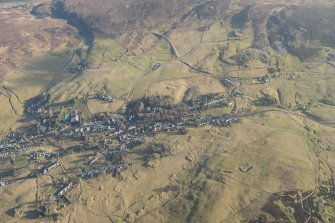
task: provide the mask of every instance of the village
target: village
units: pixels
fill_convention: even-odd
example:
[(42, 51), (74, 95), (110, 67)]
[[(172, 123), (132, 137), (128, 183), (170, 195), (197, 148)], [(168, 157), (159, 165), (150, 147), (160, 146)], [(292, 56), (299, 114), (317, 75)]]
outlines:
[[(187, 129), (206, 125), (227, 126), (241, 119), (238, 115), (229, 115), (216, 117), (212, 116), (199, 116), (200, 112), (211, 108), (232, 106), (232, 102), (222, 94), (211, 94), (192, 101), (173, 106), (168, 103), (169, 98), (149, 98), (137, 101), (129, 105), (125, 114), (116, 114), (112, 117), (98, 116), (85, 121), (80, 110), (73, 110), (63, 115), (63, 119), (59, 121), (59, 117), (50, 111), (49, 95), (42, 95), (32, 101), (26, 108), (26, 113), (36, 118), (36, 124), (17, 131), (10, 131), (0, 145), (0, 159), (10, 159), (15, 165), (15, 160), (19, 157), (27, 160), (30, 164), (37, 163), (40, 168), (31, 171), (25, 178), (38, 178), (44, 175), (53, 174), (56, 169), (61, 169), (64, 175), (66, 171), (60, 160), (70, 154), (91, 151), (96, 154), (79, 165), (77, 172), (60, 185), (53, 185), (57, 190), (53, 194), (55, 202), (42, 202), (38, 210), (39, 216), (47, 216), (51, 206), (69, 202), (65, 195), (77, 184), (79, 179), (90, 179), (104, 174), (108, 174), (115, 177), (133, 164), (125, 161), (125, 156), (138, 146), (143, 144), (145, 137), (149, 137), (159, 133), (174, 134), (187, 134)], [(55, 146), (59, 149), (53, 153), (35, 149), (46, 145)], [(9, 179), (1, 179), (0, 186), (5, 187), (16, 180), (14, 176)], [(64, 148), (55, 142), (68, 142), (75, 141), (77, 145)], [(149, 151), (161, 153), (162, 145), (151, 145)], [(107, 97), (97, 97), (98, 99), (110, 101)]]
[[(18, 155), (26, 152), (31, 148), (39, 146), (43, 143), (47, 143), (47, 138), (58, 137), (62, 139), (83, 138), (89, 134), (96, 133), (103, 137), (103, 141), (98, 143), (98, 145), (105, 145), (111, 140), (117, 140), (120, 145), (132, 145), (141, 142), (143, 137), (152, 135), (161, 132), (184, 132), (185, 128), (206, 125), (226, 126), (240, 119), (236, 116), (215, 117), (196, 117), (196, 113), (204, 109), (216, 106), (227, 106), (226, 102), (222, 97), (218, 99), (214, 97), (210, 100), (206, 98), (199, 102), (193, 102), (191, 106), (187, 106), (186, 110), (171, 119), (167, 118), (158, 120), (144, 120), (131, 113), (124, 115), (117, 115), (112, 119), (93, 119), (86, 122), (83, 122), (79, 111), (73, 111), (65, 115), (66, 122), (54, 124), (56, 117), (41, 117), (39, 115), (49, 113), (43, 103), (39, 106), (33, 104), (30, 109), (34, 109), (40, 112), (32, 113), (38, 116), (35, 118), (40, 121), (38, 124), (25, 129), (25, 131), (11, 132), (6, 136), (0, 146), (0, 157), (4, 158)], [(37, 153), (31, 154), (31, 159), (36, 159), (42, 156), (48, 159), (57, 158), (61, 154)], [(154, 113), (159, 113), (163, 109), (160, 107), (154, 107), (147, 117)]]

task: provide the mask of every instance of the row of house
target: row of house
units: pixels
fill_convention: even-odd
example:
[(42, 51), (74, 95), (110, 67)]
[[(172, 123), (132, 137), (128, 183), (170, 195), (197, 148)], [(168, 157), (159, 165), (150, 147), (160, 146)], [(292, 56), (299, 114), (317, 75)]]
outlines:
[(35, 160), (39, 158), (51, 159), (58, 158), (61, 156), (61, 153), (57, 152), (59, 153), (51, 153), (41, 152), (37, 152), (30, 155), (30, 160)]
[(56, 161), (54, 162), (48, 166), (38, 171), (33, 171), (30, 175), (30, 177), (35, 177), (39, 175), (39, 174), (44, 175), (51, 171), (51, 170), (56, 168), (56, 167), (60, 166), (60, 162), (58, 161)]
[(64, 196), (67, 192), (71, 190), (74, 185), (74, 184), (75, 183), (71, 182), (69, 183), (65, 186), (58, 192), (57, 191), (57, 196), (59, 197)]
[(113, 102), (114, 101), (113, 97), (110, 96), (106, 94), (97, 94), (95, 97), (96, 99), (107, 102)]
[(158, 69), (161, 65), (162, 64), (158, 63), (154, 65), (150, 68), (149, 68), (148, 72), (152, 72)]
[(234, 116), (218, 117), (212, 117), (208, 116), (210, 117), (199, 118), (195, 120), (192, 124), (193, 125), (199, 126), (208, 125), (223, 126), (227, 126), (231, 124), (232, 123), (239, 121), (240, 118), (238, 116)]
[(32, 143), (34, 144), (24, 146), (20, 145), (16, 145), (6, 146), (0, 149), (0, 158), (4, 158), (9, 157), (16, 156), (20, 154), (24, 153), (29, 150), (33, 148), (37, 148), (35, 147), (41, 144), (36, 143)]

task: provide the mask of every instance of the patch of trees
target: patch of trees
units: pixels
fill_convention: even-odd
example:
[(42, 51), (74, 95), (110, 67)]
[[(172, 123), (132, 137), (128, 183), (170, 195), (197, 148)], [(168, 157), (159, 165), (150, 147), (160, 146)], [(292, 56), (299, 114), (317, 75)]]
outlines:
[(186, 111), (186, 106), (183, 104), (173, 104), (172, 99), (167, 96), (151, 96), (153, 97), (148, 97), (135, 101), (131, 103), (127, 106), (127, 110), (126, 112), (128, 116), (133, 116), (137, 119), (150, 121), (159, 120), (172, 120), (179, 116), (182, 113)]
[(106, 159), (110, 161), (111, 163), (115, 165), (119, 165), (123, 163), (124, 161), (124, 155), (121, 153), (109, 153), (111, 154), (107, 154)]
[(36, 114), (39, 110), (48, 110), (49, 108), (50, 94), (42, 94), (40, 95), (39, 95), (26, 101), (24, 106), (25, 108), (25, 113), (32, 114), (32, 115)]
[(50, 211), (48, 206), (47, 205), (43, 205), (39, 207), (37, 211), (38, 212), (38, 216), (39, 218), (43, 218), (49, 216), (49, 211)]
[(241, 66), (246, 65), (249, 61), (258, 60), (265, 64), (269, 64), (271, 60), (271, 56), (266, 50), (262, 50), (254, 48), (249, 48), (247, 49), (243, 49), (238, 52), (235, 57), (235, 58), (237, 65)]
[(265, 96), (260, 98), (254, 103), (258, 106), (271, 106), (277, 104), (277, 100), (274, 98), (267, 96)]
[(162, 158), (170, 156), (171, 154), (170, 148), (163, 144), (159, 144), (153, 143), (155, 144), (150, 144), (146, 149), (147, 154), (145, 158), (145, 160), (149, 161), (152, 160), (159, 158)]

